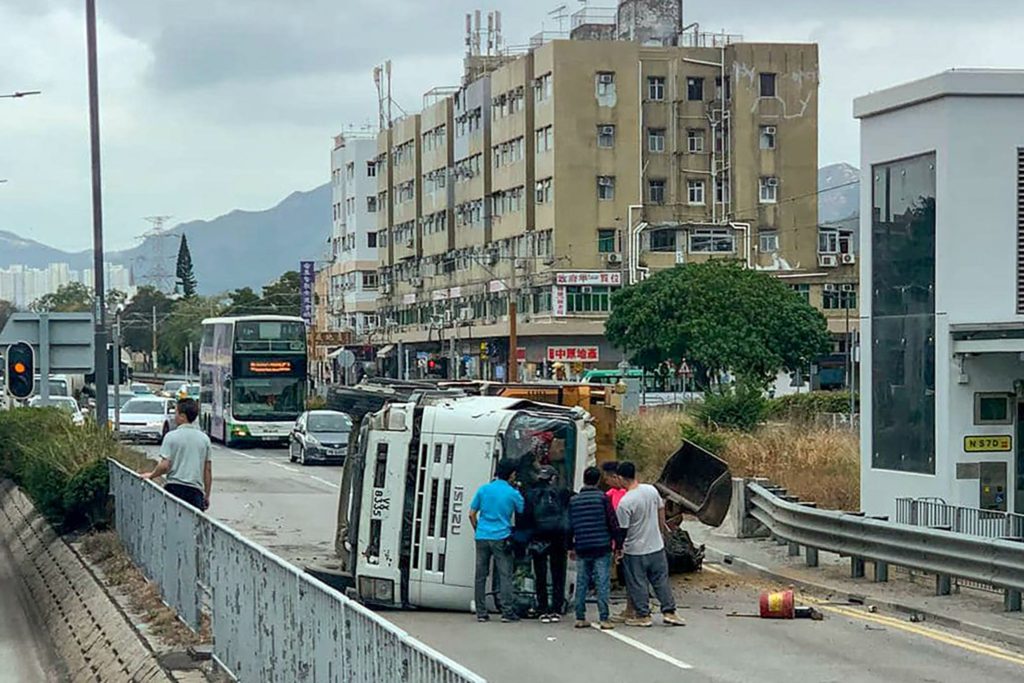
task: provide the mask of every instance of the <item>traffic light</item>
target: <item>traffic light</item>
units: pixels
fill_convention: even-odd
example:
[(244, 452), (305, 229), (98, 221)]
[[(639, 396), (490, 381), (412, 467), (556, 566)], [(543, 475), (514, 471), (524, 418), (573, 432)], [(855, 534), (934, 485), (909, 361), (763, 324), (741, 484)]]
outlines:
[(8, 346), (6, 357), (6, 380), (8, 392), (16, 399), (25, 399), (31, 397), (34, 391), (35, 360), (33, 348), (28, 343), (20, 342)]

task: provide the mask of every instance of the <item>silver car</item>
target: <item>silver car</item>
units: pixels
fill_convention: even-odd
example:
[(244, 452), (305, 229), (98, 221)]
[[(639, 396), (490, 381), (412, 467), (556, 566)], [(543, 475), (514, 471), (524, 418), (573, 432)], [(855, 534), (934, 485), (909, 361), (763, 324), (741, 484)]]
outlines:
[[(77, 402), (74, 398), (63, 396), (51, 396), (48, 400), (48, 406), (57, 408), (68, 415), (75, 426), (80, 426), (84, 425), (84, 416)], [(29, 407), (43, 407), (43, 400), (39, 395), (31, 399), (29, 403)]]
[(176, 411), (175, 400), (154, 396), (133, 397), (121, 407), (119, 421), (118, 434), (122, 439), (160, 443), (169, 431), (173, 430), (176, 425), (175, 417)]
[(289, 454), (291, 462), (298, 462), (303, 465), (314, 463), (330, 463), (343, 464), (347, 455), (349, 439), (352, 428), (352, 419), (345, 413), (327, 410), (306, 411), (297, 419), (289, 438)]

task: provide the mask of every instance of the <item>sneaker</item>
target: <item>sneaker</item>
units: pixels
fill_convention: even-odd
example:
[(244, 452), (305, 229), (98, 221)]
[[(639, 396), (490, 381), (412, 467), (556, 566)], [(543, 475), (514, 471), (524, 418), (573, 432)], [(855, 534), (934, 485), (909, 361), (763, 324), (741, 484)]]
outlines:
[(635, 613), (631, 610), (627, 608), (620, 612), (612, 615), (610, 618), (611, 621), (615, 623), (623, 623), (628, 620), (635, 617)]
[(560, 623), (561, 619), (560, 615), (556, 613), (552, 613), (548, 615), (548, 616), (551, 623)]
[(674, 613), (663, 613), (663, 621), (664, 625), (669, 626), (686, 626), (686, 621), (673, 612)]
[(607, 620), (602, 620), (598, 625), (600, 630), (615, 630), (615, 625), (611, 621)]
[(632, 627), (651, 627), (653, 623), (652, 619), (650, 615), (642, 617), (633, 617), (625, 619), (625, 625)]
[(489, 622), (490, 620), (490, 616), (485, 614), (483, 615), (477, 615), (476, 620), (481, 623)]
[(590, 623), (585, 620), (576, 619), (574, 627), (578, 629), (590, 628)]
[(519, 622), (521, 618), (516, 615), (504, 615), (500, 618), (502, 623), (512, 623)]
[(549, 614), (542, 614), (539, 619), (541, 623), (547, 624), (551, 623), (552, 620)]

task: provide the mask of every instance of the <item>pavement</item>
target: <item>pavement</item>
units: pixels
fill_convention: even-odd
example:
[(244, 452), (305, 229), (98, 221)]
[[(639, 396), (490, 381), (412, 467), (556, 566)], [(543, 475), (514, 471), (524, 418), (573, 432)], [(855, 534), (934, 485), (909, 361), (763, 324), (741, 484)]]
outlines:
[[(428, 644), (495, 683), (520, 683), (525, 680), (572, 682), (606, 680), (616, 671), (642, 683), (686, 681), (742, 682), (805, 681), (1019, 681), (1024, 677), (1024, 653), (1021, 648), (931, 622), (917, 623), (885, 604), (849, 604), (844, 595), (798, 590), (800, 602), (817, 606), (825, 620), (769, 621), (754, 617), (761, 591), (785, 588), (788, 581), (766, 577), (757, 561), (777, 559), (753, 554), (748, 564), (740, 561), (746, 550), (760, 548), (774, 554), (785, 551), (764, 542), (741, 542), (745, 545), (714, 553), (702, 572), (674, 578), (674, 588), (686, 628), (663, 627), (656, 616), (653, 629), (618, 627), (615, 631), (575, 630), (571, 617), (551, 626), (535, 622), (478, 624), (470, 614), (384, 611), (384, 616)], [(286, 450), (216, 448), (211, 514), (297, 565), (329, 555), (332, 546), (341, 467), (303, 467), (288, 463)], [(726, 545), (727, 539), (704, 530), (709, 546)], [(831, 579), (828, 567), (815, 571), (819, 580)], [(735, 557), (730, 565), (719, 561), (725, 553)], [(595, 607), (589, 607), (590, 619), (596, 618)], [(155, 458), (155, 448), (145, 448)]]
[(33, 608), (28, 600), (21, 580), (18, 576), (10, 553), (5, 545), (0, 544), (0, 683), (20, 683), (61, 681), (59, 674), (59, 660)]

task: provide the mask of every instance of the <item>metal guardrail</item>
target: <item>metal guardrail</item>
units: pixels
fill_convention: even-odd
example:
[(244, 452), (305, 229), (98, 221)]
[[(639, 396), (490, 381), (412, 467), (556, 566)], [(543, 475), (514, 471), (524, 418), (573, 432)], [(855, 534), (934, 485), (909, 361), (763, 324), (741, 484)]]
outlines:
[(807, 566), (817, 566), (819, 549), (851, 557), (851, 572), (854, 577), (863, 576), (865, 559), (875, 564), (875, 581), (886, 581), (890, 565), (920, 570), (937, 576), (936, 593), (942, 595), (949, 594), (952, 576), (993, 585), (1005, 591), (1005, 606), (1008, 611), (1021, 610), (1021, 593), (1024, 589), (1024, 543), (1007, 540), (982, 538), (948, 531), (909, 526), (849, 513), (821, 510), (782, 499), (758, 482), (746, 482), (743, 488), (746, 512), (770, 531), (772, 535), (795, 546), (804, 546)]
[(1024, 538), (1024, 515), (1014, 513), (950, 505), (939, 499), (901, 497), (896, 499), (896, 522), (913, 526), (947, 529), (953, 532), (989, 538)]
[(207, 604), (212, 627), (214, 660), (238, 680), (274, 683), (321, 682), (484, 683), (484, 679), (425, 645), (391, 623), (208, 516), (186, 504), (116, 462), (109, 461), (110, 491), (114, 498), (116, 529), (127, 551), (146, 576), (159, 586), (164, 599), (192, 628), (197, 628)]

